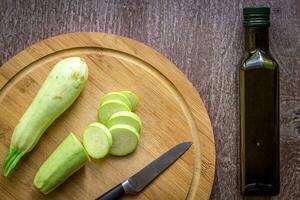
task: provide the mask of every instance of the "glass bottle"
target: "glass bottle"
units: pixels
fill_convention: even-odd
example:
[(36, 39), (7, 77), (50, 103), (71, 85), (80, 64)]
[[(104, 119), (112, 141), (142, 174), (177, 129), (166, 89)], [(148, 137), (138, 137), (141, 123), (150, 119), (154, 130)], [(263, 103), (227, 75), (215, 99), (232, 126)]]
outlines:
[(277, 63), (272, 57), (269, 50), (268, 29), (270, 25), (269, 14), (270, 16), (270, 9), (265, 7), (259, 8), (243, 8), (245, 33), (245, 48), (246, 54), (239, 69), (240, 95), (240, 122), (241, 150), (240, 154), (241, 160), (241, 191), (243, 195), (277, 195), (279, 192), (279, 71)]

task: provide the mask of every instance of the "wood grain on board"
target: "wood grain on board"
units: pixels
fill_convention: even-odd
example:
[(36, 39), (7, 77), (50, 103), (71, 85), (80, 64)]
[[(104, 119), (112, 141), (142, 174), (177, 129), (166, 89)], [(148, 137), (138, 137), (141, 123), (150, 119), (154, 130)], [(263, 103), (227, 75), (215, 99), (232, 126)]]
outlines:
[[(243, 54), (243, 41), (242, 10), (244, 6), (271, 6), (270, 49), (280, 66), (281, 113), (281, 188), (280, 195), (271, 199), (300, 199), (300, 145), (299, 122), (300, 97), (300, 0), (264, 0), (260, 1), (248, 0), (208, 0), (163, 0), (141, 0), (137, 1), (123, 0), (106, 1), (90, 0), (19, 1), (1, 0), (0, 5), (0, 56), (0, 60), (2, 64), (18, 52), (40, 40), (59, 34), (68, 32), (89, 31), (106, 32), (126, 36), (140, 41), (156, 49), (172, 61), (188, 78), (200, 93), (212, 121), (215, 137), (217, 157), (215, 181), (211, 199), (241, 199), (239, 188), (239, 128), (238, 95), (238, 65)], [(263, 196), (263, 198), (246, 198), (249, 199), (270, 199)]]

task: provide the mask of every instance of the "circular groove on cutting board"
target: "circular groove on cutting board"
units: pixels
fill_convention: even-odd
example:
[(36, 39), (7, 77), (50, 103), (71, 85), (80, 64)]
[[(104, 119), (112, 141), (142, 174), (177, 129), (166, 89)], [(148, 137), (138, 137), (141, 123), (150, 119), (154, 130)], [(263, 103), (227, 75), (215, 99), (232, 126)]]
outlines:
[[(105, 57), (106, 60), (115, 59), (124, 63), (123, 67), (128, 68), (126, 72), (134, 74), (135, 72), (132, 66), (137, 67), (145, 73), (149, 74), (168, 91), (169, 98), (174, 99), (184, 115), (188, 125), (189, 131), (192, 135), (193, 145), (193, 174), (190, 180), (186, 180), (191, 184), (187, 191), (183, 191), (183, 195), (188, 199), (197, 199), (199, 198), (208, 199), (210, 194), (213, 181), (215, 160), (214, 143), (210, 122), (202, 102), (191, 85), (174, 66), (170, 66), (169, 62), (162, 63), (164, 68), (173, 68), (167, 73), (163, 73), (156, 63), (152, 63), (134, 54), (138, 54), (136, 50), (132, 51), (135, 53), (123, 51), (125, 49), (113, 49), (115, 45), (106, 47), (94, 41), (90, 41), (74, 47), (74, 44), (63, 45), (54, 51), (39, 57), (18, 69), (14, 74), (6, 71), (12, 69), (7, 67), (13, 63), (13, 59), (18, 60), (18, 55), (13, 58), (0, 69), (0, 77), (4, 75), (10, 74), (10, 78), (4, 79), (4, 81), (0, 81), (0, 105), (4, 99), (8, 94), (23, 78), (29, 75), (39, 68), (49, 63), (53, 63), (62, 58), (72, 56), (87, 56), (87, 62), (94, 62), (96, 66), (102, 67), (99, 60)], [(111, 39), (124, 41), (128, 43), (137, 43), (132, 45), (137, 45), (136, 49), (143, 47), (148, 50), (154, 51), (142, 44), (122, 37), (98, 33), (76, 33), (55, 37), (42, 42), (30, 47), (19, 54), (39, 48), (38, 45), (43, 46), (43, 42), (46, 43), (52, 42), (52, 45), (65, 38), (71, 37), (88, 38), (96, 35), (101, 36), (103, 40)], [(182, 94), (178, 88), (177, 84), (168, 77), (173, 76), (173, 78), (183, 79), (185, 83), (183, 89), (188, 96)], [(167, 60), (160, 55), (150, 56), (150, 58), (162, 57), (163, 62)], [(7, 147), (11, 134), (10, 132), (6, 139)], [(206, 125), (203, 130), (199, 131), (199, 125)], [(143, 196), (146, 199), (152, 199), (147, 193)], [(200, 112), (198, 107), (203, 107), (204, 110)], [(190, 103), (185, 100), (190, 98)], [(94, 171), (98, 169), (91, 167)], [(199, 99), (199, 103), (194, 101)], [(14, 127), (9, 127), (10, 131)], [(199, 104), (192, 106), (190, 104)], [(161, 152), (154, 157), (159, 156)], [(80, 133), (76, 134), (80, 137)], [(148, 141), (140, 141), (143, 143)], [(132, 65), (125, 64), (132, 63)], [(155, 191), (155, 187), (152, 192)], [(111, 62), (117, 64), (113, 61)]]

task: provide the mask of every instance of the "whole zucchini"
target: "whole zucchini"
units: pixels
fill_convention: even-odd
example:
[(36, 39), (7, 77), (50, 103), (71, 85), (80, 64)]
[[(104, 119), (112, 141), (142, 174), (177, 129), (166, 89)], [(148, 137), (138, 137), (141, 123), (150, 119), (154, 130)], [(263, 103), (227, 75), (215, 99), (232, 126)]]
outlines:
[(12, 137), (10, 147), (3, 166), (3, 171), (5, 176), (8, 176), (16, 166), (22, 157), (33, 149), (44, 132), (56, 118), (62, 114), (75, 100), (79, 95), (83, 88), (88, 78), (88, 66), (80, 57), (71, 57), (62, 60), (56, 64), (49, 74), (47, 78), (38, 92), (31, 104), (26, 111), (15, 128)]
[(75, 135), (71, 133), (56, 149), (49, 157), (41, 166), (35, 176), (34, 181), (34, 186), (41, 192), (45, 194), (49, 193), (61, 184), (70, 176), (82, 167), (84, 166), (84, 164), (90, 160), (88, 154), (84, 148), (81, 143), (76, 137)]

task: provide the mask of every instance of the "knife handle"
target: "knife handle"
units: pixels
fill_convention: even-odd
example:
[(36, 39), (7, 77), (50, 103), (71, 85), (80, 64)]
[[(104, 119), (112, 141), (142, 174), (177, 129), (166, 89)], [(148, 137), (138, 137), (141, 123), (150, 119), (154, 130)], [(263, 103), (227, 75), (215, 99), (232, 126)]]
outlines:
[(116, 200), (120, 198), (121, 196), (125, 194), (125, 191), (122, 185), (122, 183), (119, 184), (99, 197), (95, 200)]

